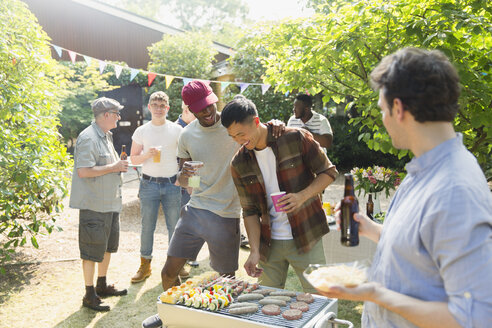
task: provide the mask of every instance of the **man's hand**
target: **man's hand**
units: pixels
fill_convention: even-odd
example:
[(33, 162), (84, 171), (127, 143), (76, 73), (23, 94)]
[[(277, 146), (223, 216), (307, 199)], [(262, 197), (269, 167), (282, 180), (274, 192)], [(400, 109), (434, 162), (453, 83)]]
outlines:
[(114, 173), (115, 172), (127, 172), (128, 170), (129, 163), (128, 160), (119, 160), (119, 161), (114, 163), (113, 166)]
[(146, 159), (152, 158), (154, 155), (158, 155), (159, 151), (158, 148), (154, 147), (151, 147), (145, 155)]
[[(373, 221), (365, 215), (359, 213), (355, 213), (354, 216), (355, 221), (359, 222), (359, 226), (358, 230), (360, 236), (363, 236), (377, 243), (379, 240), (382, 228), (382, 225), (377, 223)], [(337, 225), (337, 230), (340, 230), (341, 214), (340, 208), (342, 203), (337, 203), (335, 210), (335, 217)]]
[(339, 286), (335, 286), (331, 287), (328, 291), (324, 291), (318, 290), (322, 295), (330, 298), (334, 298), (347, 300), (358, 301), (363, 301), (372, 300), (377, 291), (381, 286), (380, 284), (373, 282), (370, 282), (361, 284), (356, 287), (350, 288)]
[(258, 277), (262, 274), (263, 270), (263, 269), (257, 267), (258, 262), (259, 264), (260, 254), (257, 252), (250, 252), (250, 254), (247, 260), (244, 265), (244, 267), (248, 275), (252, 277)]
[(303, 198), (300, 193), (290, 193), (281, 197), (277, 203), (278, 205), (282, 207), (282, 211), (288, 213), (292, 212), (296, 210), (308, 199)]
[(272, 119), (267, 123), (272, 124), (273, 129), (272, 130), (272, 135), (276, 138), (280, 137), (284, 132), (285, 130), (285, 123), (281, 121), (276, 119)]
[(195, 172), (201, 167), (203, 167), (203, 164), (198, 166), (192, 166), (187, 160), (186, 163), (185, 161), (181, 170), (180, 176), (187, 178), (191, 177), (191, 176), (195, 175)]

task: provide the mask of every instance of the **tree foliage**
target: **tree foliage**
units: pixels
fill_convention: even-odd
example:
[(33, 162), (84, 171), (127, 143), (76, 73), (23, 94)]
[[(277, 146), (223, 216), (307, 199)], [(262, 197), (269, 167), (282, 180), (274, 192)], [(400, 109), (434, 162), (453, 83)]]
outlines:
[[(212, 46), (212, 42), (209, 35), (198, 33), (187, 32), (179, 35), (164, 35), (162, 40), (149, 47), (149, 52), (151, 60), (148, 69), (154, 72), (163, 72), (169, 75), (184, 77), (192, 77), (198, 79), (211, 79), (212, 67), (212, 63), (217, 52)], [(181, 112), (181, 92), (183, 84), (181, 79), (175, 79), (167, 90), (164, 77), (157, 76), (149, 90), (149, 96), (152, 92), (159, 91), (164, 91), (170, 97), (170, 111), (168, 115), (170, 120), (176, 120)]]
[(173, 26), (177, 24), (177, 27), (187, 31), (195, 31), (208, 32), (214, 35), (214, 41), (233, 46), (238, 36), (241, 25), (248, 21), (246, 17), (249, 11), (248, 5), (242, 0), (104, 0), (104, 2), (123, 8), (136, 14), (150, 18)]
[(55, 74), (56, 62), (52, 60), (47, 42), (47, 35), (42, 31), (35, 18), (27, 9), (23, 2), (16, 0), (5, 0), (0, 2), (0, 224), (0, 263), (8, 260), (15, 247), (24, 245), (29, 237), (32, 244), (37, 247), (36, 235), (45, 230), (50, 233), (54, 228), (55, 216), (50, 216), (61, 209), (61, 200), (67, 193), (67, 185), (71, 163), (64, 146), (60, 143), (57, 129), (59, 124), (56, 117), (60, 109), (55, 96), (57, 89)]
[[(250, 46), (251, 42), (251, 38), (247, 36), (240, 40), (236, 48), (236, 52), (230, 60), (235, 78), (240, 81), (263, 83), (262, 78), (265, 73), (265, 68), (259, 59), (268, 55), (267, 51), (264, 46), (260, 45), (254, 46)], [(293, 101), (293, 97), (289, 97), (280, 92), (275, 92), (272, 88), (263, 95), (260, 86), (254, 85), (247, 88), (243, 94), (255, 103), (260, 117), (261, 121), (266, 122), (272, 119), (278, 119), (287, 122), (288, 118), (292, 115)], [(225, 101), (229, 100), (241, 90), (236, 86), (229, 86)]]
[(484, 168), (491, 166), (492, 149), (492, 8), (487, 0), (410, 0), (406, 1), (366, 0), (346, 1), (342, 0), (322, 1), (317, 0), (312, 2), (318, 13), (309, 19), (288, 21), (277, 26), (259, 27), (250, 35), (254, 40), (251, 46), (264, 46), (268, 53), (261, 59), (266, 67), (266, 81), (277, 86), (277, 90), (286, 91), (302, 87), (307, 89), (313, 94), (323, 92), (325, 101), (331, 99), (338, 103), (347, 102), (346, 109), (356, 108), (360, 116), (352, 119), (351, 123), (361, 128), (365, 127), (371, 130), (360, 133), (359, 138), (367, 143), (369, 148), (403, 156), (408, 152), (394, 149), (382, 123), (377, 104), (377, 94), (369, 87), (369, 73), (383, 57), (401, 48), (410, 46), (442, 50), (458, 68), (463, 89), (460, 101), (461, 108), (455, 121), (456, 130), (463, 133), (465, 145), (472, 151)]
[(98, 97), (98, 93), (116, 88), (110, 86), (107, 81), (111, 73), (105, 73), (101, 76), (97, 63), (93, 61), (92, 65), (88, 65), (84, 62), (77, 62), (73, 64), (70, 62), (61, 62), (58, 66), (59, 81), (63, 88), (59, 90), (57, 94), (60, 99), (60, 103), (63, 108), (59, 115), (61, 125), (59, 130), (65, 143), (67, 143), (70, 149), (73, 147), (72, 142), (80, 133), (81, 131), (89, 125), (93, 119), (93, 113), (89, 103)]

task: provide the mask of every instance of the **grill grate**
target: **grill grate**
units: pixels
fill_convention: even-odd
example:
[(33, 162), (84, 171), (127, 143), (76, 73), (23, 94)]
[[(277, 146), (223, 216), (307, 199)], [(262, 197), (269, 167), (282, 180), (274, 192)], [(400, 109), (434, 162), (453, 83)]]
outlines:
[[(309, 309), (307, 312), (303, 312), (302, 318), (297, 320), (285, 320), (281, 314), (274, 316), (264, 314), (260, 311), (263, 306), (259, 305), (259, 309), (256, 313), (239, 315), (235, 314), (230, 314), (228, 311), (228, 307), (215, 312), (202, 309), (195, 309), (207, 313), (212, 313), (221, 314), (233, 318), (239, 318), (266, 325), (293, 328), (303, 327), (334, 300), (313, 294), (314, 299), (313, 303), (309, 304)], [(282, 312), (290, 308), (290, 303), (295, 302), (295, 297), (292, 297), (290, 302), (288, 302), (286, 306), (280, 308)], [(175, 306), (189, 308), (183, 305), (176, 304)], [(263, 287), (259, 288), (263, 290)], [(269, 286), (268, 289), (272, 289)], [(253, 300), (248, 302), (254, 302)]]

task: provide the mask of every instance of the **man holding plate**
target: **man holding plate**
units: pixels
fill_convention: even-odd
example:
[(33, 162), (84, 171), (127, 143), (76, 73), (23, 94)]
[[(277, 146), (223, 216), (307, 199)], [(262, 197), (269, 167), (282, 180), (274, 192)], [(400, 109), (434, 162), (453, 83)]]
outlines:
[(354, 218), (360, 222), (359, 233), (379, 244), (368, 274), (368, 282), (353, 288), (335, 286), (322, 293), (329, 297), (361, 301), (366, 301), (362, 318), (362, 327), (490, 327), (492, 315), (492, 293), (490, 289), (492, 266), (492, 197), (484, 175), (475, 158), (463, 145), (463, 135), (454, 131), (453, 122), (459, 107), (458, 102), (460, 91), (458, 72), (440, 51), (431, 51), (413, 48), (406, 48), (384, 58), (371, 74), (372, 84), (380, 91), (379, 100), (383, 122), (396, 148), (411, 150), (415, 156), (406, 166), (408, 173), (391, 201), (383, 226), (372, 221), (362, 214), (355, 214)]

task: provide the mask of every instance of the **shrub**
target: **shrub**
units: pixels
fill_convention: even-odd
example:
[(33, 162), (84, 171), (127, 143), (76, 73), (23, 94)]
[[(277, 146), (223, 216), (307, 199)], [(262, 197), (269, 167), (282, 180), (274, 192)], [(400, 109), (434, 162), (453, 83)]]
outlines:
[(408, 155), (400, 159), (396, 155), (387, 154), (369, 149), (366, 143), (359, 139), (359, 129), (349, 124), (349, 118), (345, 116), (331, 116), (328, 118), (333, 131), (334, 138), (332, 147), (327, 150), (327, 154), (331, 161), (336, 165), (339, 170), (349, 170), (355, 167), (367, 167), (375, 165), (396, 169), (401, 171), (409, 160)]
[(25, 3), (15, 0), (5, 0), (0, 2), (0, 226), (0, 265), (9, 258), (15, 247), (24, 245), (29, 237), (33, 246), (38, 247), (36, 236), (43, 229), (50, 233), (54, 227), (55, 217), (50, 215), (61, 210), (60, 200), (67, 194), (67, 185), (71, 163), (65, 147), (60, 143), (58, 129), (59, 123), (56, 117), (60, 109), (55, 97), (57, 86), (54, 79), (56, 63), (51, 58), (46, 35), (37, 23), (35, 18), (26, 8)]

